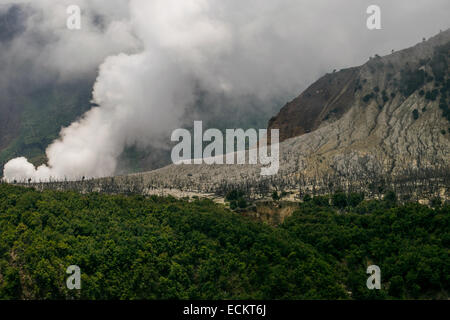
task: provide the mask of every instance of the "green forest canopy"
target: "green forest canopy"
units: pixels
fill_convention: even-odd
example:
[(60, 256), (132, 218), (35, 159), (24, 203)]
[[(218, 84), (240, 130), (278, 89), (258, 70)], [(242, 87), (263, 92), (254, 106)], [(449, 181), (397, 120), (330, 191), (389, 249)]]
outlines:
[[(308, 201), (299, 205), (294, 214), (277, 227), (270, 226), (250, 220), (208, 200), (185, 201), (169, 197), (106, 195), (94, 193), (84, 195), (72, 192), (38, 191), (0, 183), (0, 299), (67, 299), (71, 298), (94, 299), (327, 299), (448, 298), (450, 275), (449, 246), (450, 242), (449, 221), (450, 207), (445, 205), (432, 208), (414, 203), (399, 206), (393, 200), (363, 201), (356, 206), (341, 208), (330, 206), (327, 201)], [(70, 291), (66, 287), (66, 268), (70, 265), (79, 265), (82, 273), (82, 289)], [(368, 290), (366, 269), (371, 263), (380, 266), (382, 275), (382, 290)]]

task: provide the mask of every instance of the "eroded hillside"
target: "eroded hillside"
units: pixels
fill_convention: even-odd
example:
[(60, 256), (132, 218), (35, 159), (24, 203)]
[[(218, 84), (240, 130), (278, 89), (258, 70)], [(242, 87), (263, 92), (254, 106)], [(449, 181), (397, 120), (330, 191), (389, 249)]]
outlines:
[(279, 128), (282, 141), (280, 145), (280, 169), (277, 175), (266, 177), (260, 176), (260, 165), (173, 165), (146, 173), (74, 183), (58, 183), (48, 184), (43, 187), (70, 188), (111, 192), (131, 192), (154, 193), (163, 190), (183, 196), (198, 192), (223, 194), (233, 188), (243, 189), (256, 196), (264, 196), (273, 189), (284, 190), (298, 190), (300, 194), (307, 192), (332, 192), (339, 189), (352, 190), (362, 190), (375, 195), (387, 189), (394, 189), (401, 194), (418, 197), (425, 194), (449, 198), (450, 172), (450, 118), (449, 103), (450, 81), (449, 75), (450, 29), (411, 48), (383, 57), (375, 56), (362, 66), (343, 70), (324, 76), (293, 101), (285, 106), (269, 123), (269, 128)]

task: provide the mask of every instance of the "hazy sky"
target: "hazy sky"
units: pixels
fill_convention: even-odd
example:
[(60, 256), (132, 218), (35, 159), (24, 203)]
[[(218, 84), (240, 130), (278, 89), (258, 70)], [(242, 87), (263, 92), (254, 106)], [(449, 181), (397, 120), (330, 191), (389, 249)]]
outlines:
[[(59, 0), (8, 1), (0, 0), (0, 14), (6, 12), (12, 3), (28, 3), (23, 23), (23, 30), (12, 39), (0, 43), (0, 82), (2, 94), (8, 94), (8, 85), (20, 79), (27, 79), (33, 83), (58, 81), (63, 82), (99, 72), (93, 91), (94, 100), (101, 106), (88, 112), (82, 120), (63, 130), (61, 138), (47, 149), (49, 164), (36, 170), (23, 159), (13, 161), (4, 175), (38, 178), (59, 177), (78, 178), (82, 176), (101, 176), (114, 174), (118, 157), (126, 146), (137, 144), (142, 147), (166, 145), (172, 129), (185, 125), (187, 110), (192, 117), (204, 117), (230, 114), (235, 110), (253, 115), (258, 112), (269, 117), (275, 101), (289, 101), (320, 76), (333, 70), (362, 64), (375, 54), (385, 55), (394, 50), (406, 48), (449, 27), (450, 0), (391, 0), (375, 1), (353, 0), (338, 1), (310, 0), (114, 0)], [(66, 29), (67, 7), (74, 4), (82, 8), (82, 29), (75, 31)], [(380, 5), (382, 30), (368, 30), (366, 26), (367, 7), (373, 4)], [(196, 110), (199, 92), (206, 96), (207, 106)]]

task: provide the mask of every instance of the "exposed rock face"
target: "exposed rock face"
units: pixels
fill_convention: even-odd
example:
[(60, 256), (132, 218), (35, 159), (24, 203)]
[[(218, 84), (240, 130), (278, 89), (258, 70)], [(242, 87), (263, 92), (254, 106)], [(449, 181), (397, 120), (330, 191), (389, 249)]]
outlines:
[(448, 105), (450, 98), (449, 56), (450, 50), (450, 29), (430, 39), (411, 48), (383, 57), (375, 57), (363, 66), (339, 71), (325, 76), (311, 86), (295, 100), (287, 104), (269, 124), (269, 128), (279, 128), (283, 141), (280, 145), (280, 169), (277, 175), (269, 177), (260, 177), (260, 166), (250, 165), (173, 165), (151, 172), (121, 177), (96, 180), (80, 184), (77, 188), (109, 191), (113, 192), (132, 191), (148, 192), (152, 188), (170, 188), (203, 192), (221, 192), (238, 187), (261, 195), (273, 188), (304, 191), (313, 189), (325, 193), (340, 189), (364, 191), (374, 194), (393, 187), (398, 193), (414, 195), (419, 193), (449, 198), (450, 174), (450, 127)]
[[(311, 173), (312, 168), (320, 172), (333, 171), (341, 174), (368, 170), (365, 166), (379, 166), (385, 174), (394, 175), (411, 168), (419, 169), (445, 167), (449, 167), (450, 155), (449, 133), (450, 123), (443, 115), (443, 108), (439, 103), (446, 103), (448, 109), (450, 53), (450, 29), (427, 41), (410, 48), (382, 58), (377, 56), (361, 67), (344, 70), (324, 77), (310, 87), (299, 97), (284, 107), (277, 116), (269, 124), (269, 128), (279, 128), (284, 139), (298, 137), (285, 143), (291, 146), (293, 152), (301, 150), (299, 159), (306, 163), (305, 169)], [(436, 57), (438, 49), (445, 57), (444, 63)], [(435, 99), (428, 97), (432, 91), (439, 92)], [(302, 136), (301, 134), (315, 129), (312, 133)], [(443, 79), (438, 79), (439, 73), (443, 73)]]
[(349, 68), (336, 73), (326, 75), (312, 85), (298, 97), (291, 102), (284, 106), (278, 115), (269, 121), (269, 129), (276, 128), (280, 130), (280, 141), (314, 131), (320, 126), (323, 121), (339, 118), (348, 110), (354, 97), (354, 94), (360, 70), (360, 68)]

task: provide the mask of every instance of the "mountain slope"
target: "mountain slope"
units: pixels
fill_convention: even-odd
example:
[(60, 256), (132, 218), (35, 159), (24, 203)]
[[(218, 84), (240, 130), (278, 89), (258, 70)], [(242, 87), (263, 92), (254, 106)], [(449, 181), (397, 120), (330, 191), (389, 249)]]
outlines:
[(208, 193), (223, 193), (233, 188), (239, 188), (255, 195), (266, 195), (271, 189), (329, 193), (339, 189), (364, 191), (375, 196), (387, 189), (394, 189), (404, 196), (438, 195), (444, 198), (449, 198), (450, 174), (450, 130), (448, 96), (450, 89), (449, 71), (450, 29), (430, 39), (411, 48), (383, 57), (377, 56), (362, 66), (348, 69), (327, 75), (315, 83), (296, 99), (287, 105), (269, 122), (269, 128), (277, 128), (281, 130), (280, 159), (280, 169), (277, 175), (269, 177), (261, 177), (259, 165), (173, 165), (151, 172), (66, 185), (71, 188), (117, 192), (124, 191), (151, 193), (155, 190), (170, 189)]
[(281, 141), (303, 134), (311, 132), (317, 129), (323, 121), (342, 116), (347, 110), (353, 98), (358, 79), (360, 68), (349, 68), (336, 73), (326, 75), (313, 84), (298, 97), (284, 107), (277, 116), (272, 118), (269, 122), (269, 129), (276, 128), (280, 130), (280, 137)]

